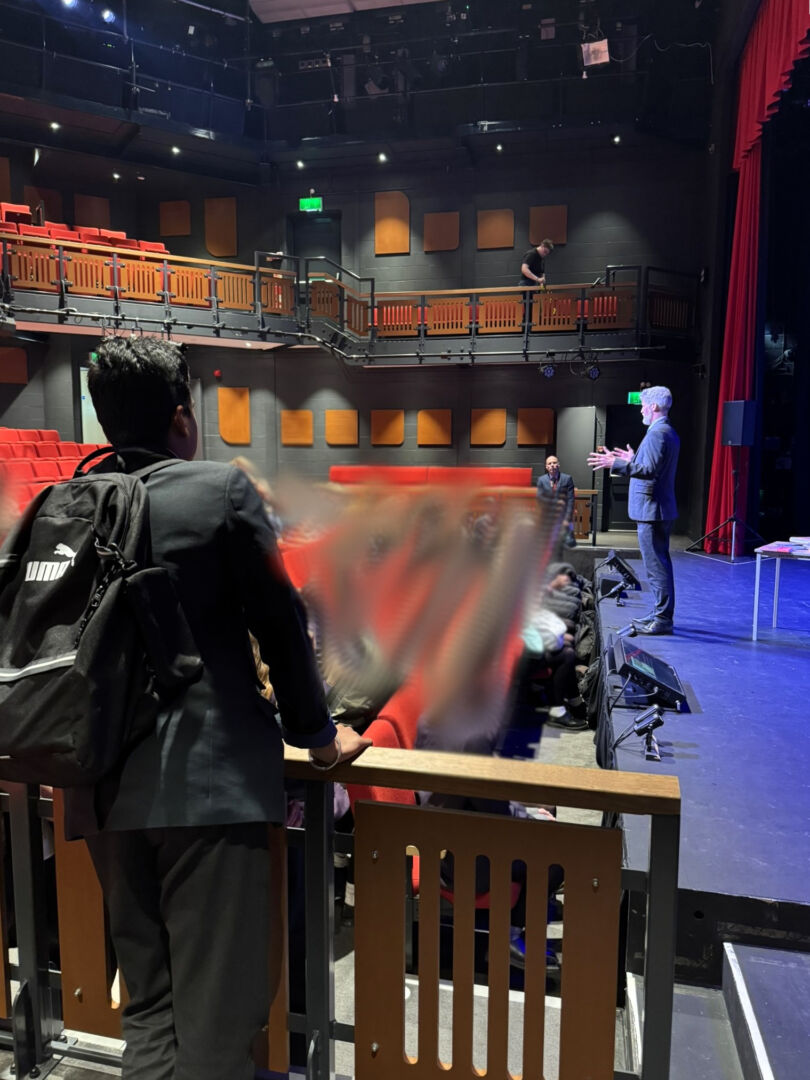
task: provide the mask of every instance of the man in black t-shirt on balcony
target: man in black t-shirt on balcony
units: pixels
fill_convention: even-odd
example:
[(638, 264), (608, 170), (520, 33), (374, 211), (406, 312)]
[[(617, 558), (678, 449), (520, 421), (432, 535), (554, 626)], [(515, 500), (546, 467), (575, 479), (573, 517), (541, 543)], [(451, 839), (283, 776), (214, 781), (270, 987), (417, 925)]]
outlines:
[(545, 285), (546, 281), (545, 274), (545, 258), (555, 249), (552, 241), (546, 238), (536, 247), (530, 248), (524, 255), (521, 267), (521, 279), (519, 284), (527, 286)]

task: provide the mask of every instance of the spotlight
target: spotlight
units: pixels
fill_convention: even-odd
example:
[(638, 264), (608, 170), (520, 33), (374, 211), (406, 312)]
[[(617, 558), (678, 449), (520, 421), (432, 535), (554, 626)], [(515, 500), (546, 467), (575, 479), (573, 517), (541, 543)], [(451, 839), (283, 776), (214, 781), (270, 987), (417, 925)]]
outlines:
[(78, 0), (62, 0), (62, 4), (65, 8), (69, 9), (73, 9), (77, 7)]
[(496, 151), (500, 153), (501, 152), (503, 151), (503, 146), (500, 142), (496, 146)]
[(136, 177), (137, 181), (141, 181), (142, 182), (146, 180), (146, 179), (145, 175), (141, 174), (137, 174)]
[(112, 24), (116, 21), (116, 17), (114, 12), (110, 8), (106, 8), (101, 12), (101, 17), (104, 22), (108, 24)]
[(181, 153), (181, 149), (180, 148), (176, 146), (172, 146), (171, 150), (172, 154), (176, 156), (180, 154)]
[(380, 152), (377, 159), (379, 163), (383, 164), (388, 162), (388, 156), (384, 152)]
[(120, 180), (121, 178), (121, 174), (115, 171), (112, 175), (112, 179), (116, 182)]
[(599, 379), (601, 375), (601, 370), (595, 362), (589, 365), (586, 371), (587, 377), (593, 381)]
[(541, 373), (544, 377), (549, 379), (554, 377), (556, 369), (553, 364), (549, 363), (540, 368)]
[(615, 145), (619, 145), (621, 142), (621, 136), (617, 134), (613, 136), (613, 140), (612, 140)]
[(300, 170), (300, 169), (304, 169), (305, 165), (304, 161), (299, 159), (296, 163), (297, 168)]
[(59, 130), (61, 126), (58, 122), (54, 121), (52, 121), (49, 126), (52, 131), (57, 131)]

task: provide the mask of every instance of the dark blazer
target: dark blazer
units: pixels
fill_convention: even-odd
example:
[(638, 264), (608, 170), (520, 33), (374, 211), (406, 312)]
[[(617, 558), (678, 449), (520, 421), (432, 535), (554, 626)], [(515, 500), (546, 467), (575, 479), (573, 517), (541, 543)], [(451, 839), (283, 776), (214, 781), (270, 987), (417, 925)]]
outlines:
[[(575, 487), (573, 479), (570, 475), (560, 472), (556, 494), (558, 500), (565, 499), (565, 519), (569, 521), (573, 520), (573, 515), (575, 496)], [(544, 473), (539, 479), (537, 485), (537, 500), (551, 500), (555, 497), (552, 491), (552, 483), (548, 474)]]
[(636, 521), (648, 522), (661, 520), (672, 521), (678, 516), (675, 494), (675, 480), (680, 444), (680, 439), (666, 418), (652, 424), (630, 462), (616, 461), (611, 471), (612, 476), (630, 476), (628, 509), (630, 518)]
[[(242, 472), (232, 467), (205, 461), (178, 463), (147, 477), (153, 562), (169, 569), (204, 663), (203, 677), (159, 713), (155, 732), (133, 750), (117, 774), (92, 789), (75, 790), (67, 794), (68, 836), (93, 831), (94, 809), (105, 828), (118, 830), (285, 820), (282, 737), (300, 747), (327, 745), (335, 735), (308, 635), (303, 607), (285, 574), (259, 495)], [(283, 728), (277, 722), (272, 705), (260, 695), (248, 630), (256, 636), (278, 700)], [(157, 458), (127, 460), (132, 469)]]

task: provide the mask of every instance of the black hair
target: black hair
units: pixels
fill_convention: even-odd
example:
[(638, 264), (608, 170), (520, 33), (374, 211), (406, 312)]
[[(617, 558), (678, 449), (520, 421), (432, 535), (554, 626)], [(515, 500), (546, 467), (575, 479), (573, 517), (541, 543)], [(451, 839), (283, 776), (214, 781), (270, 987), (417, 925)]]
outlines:
[(181, 348), (162, 338), (107, 337), (100, 346), (88, 372), (88, 388), (100, 423), (110, 443), (118, 447), (144, 447), (165, 448), (172, 419), (178, 406), (189, 409), (191, 405), (188, 367)]

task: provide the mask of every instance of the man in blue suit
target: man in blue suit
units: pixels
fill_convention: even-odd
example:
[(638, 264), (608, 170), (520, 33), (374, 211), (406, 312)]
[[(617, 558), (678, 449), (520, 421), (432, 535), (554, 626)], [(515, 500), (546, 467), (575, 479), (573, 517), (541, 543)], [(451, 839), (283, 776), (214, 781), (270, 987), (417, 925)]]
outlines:
[(573, 523), (575, 496), (575, 486), (572, 476), (561, 472), (558, 458), (554, 455), (549, 455), (545, 461), (545, 474), (540, 477), (537, 484), (537, 498), (540, 503), (556, 504), (564, 502), (563, 530), (565, 544), (569, 547), (576, 546), (573, 529)]
[(669, 548), (670, 531), (677, 514), (674, 483), (681, 441), (668, 420), (673, 397), (667, 387), (657, 386), (643, 390), (641, 396), (642, 419), (648, 430), (637, 451), (616, 449), (610, 452), (604, 446), (589, 455), (588, 463), (593, 469), (610, 468), (610, 476), (630, 476), (629, 515), (637, 524), (640, 551), (654, 598), (654, 610), (646, 619), (633, 621), (638, 633), (655, 635), (672, 633), (674, 608), (674, 580)]

